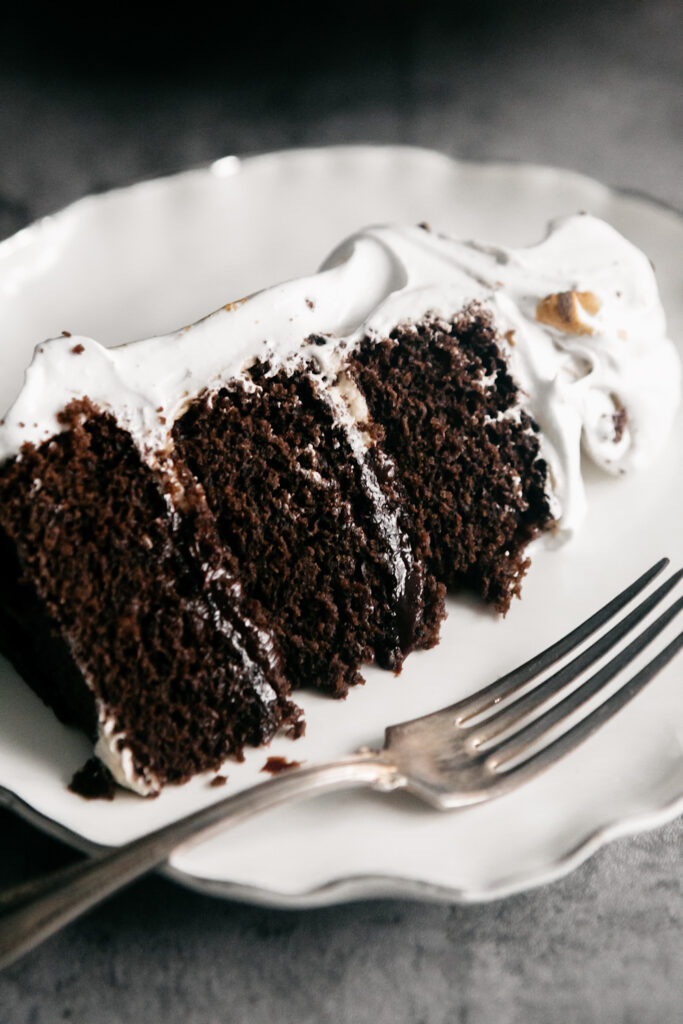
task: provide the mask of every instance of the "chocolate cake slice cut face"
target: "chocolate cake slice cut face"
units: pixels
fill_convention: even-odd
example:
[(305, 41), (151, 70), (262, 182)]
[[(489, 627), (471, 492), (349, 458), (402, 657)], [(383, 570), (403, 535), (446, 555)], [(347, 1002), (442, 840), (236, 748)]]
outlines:
[(397, 463), (415, 525), (419, 552), (436, 578), (450, 588), (469, 587), (504, 613), (514, 595), (519, 595), (521, 580), (528, 564), (524, 551), (530, 540), (550, 523), (551, 516), (546, 491), (547, 466), (539, 453), (538, 428), (520, 405), (518, 392), (499, 347), (494, 326), (484, 310), (472, 307), (450, 322), (432, 319), (415, 325), (398, 326), (385, 340), (365, 339), (350, 358), (349, 367), (369, 407), (371, 417), (383, 430), (383, 447)]
[(87, 402), (73, 403), (63, 416), (65, 430), (38, 448), (27, 446), (0, 470), (0, 618), (3, 648), (31, 684), (65, 721), (74, 722), (113, 745), (117, 757), (122, 747), (130, 752), (131, 770), (143, 790), (153, 791), (165, 782), (183, 780), (269, 738), (280, 725), (297, 723), (298, 712), (288, 699), (276, 643), (257, 607), (246, 600), (236, 579), (233, 558), (218, 539), (213, 521), (194, 480), (153, 471), (143, 462), (129, 434)]
[(241, 580), (247, 594), (267, 609), (284, 654), (287, 674), (293, 686), (314, 686), (339, 697), (360, 680), (359, 665), (373, 660), (397, 670), (408, 650), (436, 642), (442, 610), (442, 593), (416, 557), (399, 501), (393, 470), (368, 437), (340, 421), (338, 406), (318, 388), (314, 375), (307, 370), (270, 372), (268, 363), (255, 362), (247, 379), (199, 396), (173, 427), (176, 454), (201, 483), (223, 539), (236, 556)]

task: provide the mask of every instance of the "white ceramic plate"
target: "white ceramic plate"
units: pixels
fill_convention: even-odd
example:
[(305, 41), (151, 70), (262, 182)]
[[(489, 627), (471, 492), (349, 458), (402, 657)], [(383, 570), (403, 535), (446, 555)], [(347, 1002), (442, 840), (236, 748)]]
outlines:
[[(643, 199), (620, 194), (574, 173), (525, 165), (458, 163), (436, 153), (410, 148), (346, 147), (280, 153), (241, 160), (231, 157), (199, 170), (83, 200), (0, 244), (0, 408), (7, 407), (19, 388), (33, 345), (66, 329), (113, 344), (169, 330), (261, 286), (313, 270), (342, 237), (368, 222), (425, 222), (458, 236), (516, 245), (534, 242), (543, 234), (547, 219), (584, 209), (607, 219), (654, 259), (673, 337), (683, 336), (683, 294), (679, 276), (683, 229), (679, 216)], [(277, 811), (174, 856), (167, 871), (181, 882), (217, 894), (273, 905), (305, 906), (386, 894), (453, 900), (484, 900), (559, 877), (616, 834), (632, 833), (670, 819), (683, 808), (683, 694), (680, 661), (672, 664), (625, 710), (579, 750), (522, 790), (486, 806), (445, 814), (432, 812), (404, 795), (338, 794)], [(487, 683), (561, 635), (662, 555), (683, 562), (681, 419), (674, 439), (660, 463), (636, 478), (616, 480), (590, 475), (588, 520), (576, 541), (557, 551), (538, 544), (522, 599), (502, 621), (468, 600), (452, 600), (439, 648), (410, 656), (401, 677), (370, 669), (366, 684), (340, 703), (306, 693), (307, 737), (297, 742), (277, 738), (267, 752), (312, 763), (380, 742), (384, 725), (438, 708)], [(164, 792), (155, 802), (119, 792), (114, 802), (86, 802), (67, 791), (68, 780), (90, 752), (84, 737), (60, 724), (4, 661), (0, 665), (0, 798), (49, 831), (65, 836), (81, 848), (121, 843), (261, 779), (266, 753), (254, 750), (242, 765), (227, 764), (228, 787), (209, 788), (210, 776)]]

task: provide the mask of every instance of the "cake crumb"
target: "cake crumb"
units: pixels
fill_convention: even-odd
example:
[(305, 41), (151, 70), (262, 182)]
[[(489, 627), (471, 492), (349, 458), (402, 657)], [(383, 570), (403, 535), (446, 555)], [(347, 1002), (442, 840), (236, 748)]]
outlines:
[(627, 415), (626, 410), (622, 407), (612, 416), (614, 431), (614, 444), (619, 443), (622, 439), (627, 422)]
[(67, 338), (72, 336), (70, 331), (64, 330), (61, 332), (62, 336), (67, 337)]
[(221, 774), (217, 774), (210, 782), (209, 784), (211, 788), (215, 788), (224, 786), (228, 782), (228, 777)]
[(114, 777), (106, 766), (96, 757), (91, 757), (80, 769), (75, 772), (68, 787), (70, 791), (86, 799), (102, 799), (113, 800), (116, 788)]
[(288, 761), (284, 757), (276, 756), (270, 756), (260, 771), (276, 775), (287, 770), (300, 767), (302, 763), (296, 760)]
[(295, 740), (303, 736), (306, 731), (306, 723), (304, 717), (299, 717), (291, 724), (287, 731), (287, 733), (291, 738)]
[(312, 310), (315, 308), (315, 304), (310, 298), (306, 298), (305, 302), (307, 307)]
[[(71, 351), (73, 354), (78, 355), (84, 352), (84, 347), (83, 345), (79, 343), (72, 348)], [(69, 336), (71, 335), (66, 335)]]

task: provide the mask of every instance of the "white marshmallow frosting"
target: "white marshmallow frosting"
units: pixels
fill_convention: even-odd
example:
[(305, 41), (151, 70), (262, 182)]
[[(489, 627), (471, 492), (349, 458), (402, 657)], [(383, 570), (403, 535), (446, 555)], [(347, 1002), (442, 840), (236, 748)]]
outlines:
[[(332, 384), (346, 355), (365, 335), (384, 337), (396, 324), (436, 316), (448, 319), (474, 301), (492, 314), (524, 405), (541, 427), (543, 451), (549, 463), (559, 530), (570, 535), (579, 524), (585, 509), (580, 450), (608, 472), (619, 473), (647, 464), (664, 444), (680, 397), (680, 367), (675, 348), (668, 338), (653, 272), (647, 257), (607, 224), (586, 214), (555, 221), (542, 243), (524, 249), (505, 249), (455, 241), (417, 227), (377, 227), (364, 230), (342, 243), (314, 276), (283, 283), (232, 304), (177, 332), (111, 349), (83, 336), (59, 337), (38, 345), (21, 393), (0, 427), (0, 461), (17, 453), (26, 441), (39, 443), (61, 430), (56, 414), (73, 399), (86, 396), (130, 430), (147, 456), (166, 447), (173, 422), (194, 395), (238, 375), (258, 357), (269, 359), (273, 368), (304, 358), (315, 360)], [(591, 315), (580, 306), (582, 320), (591, 333), (570, 333), (537, 320), (537, 304), (548, 295), (571, 291), (593, 293), (601, 307)], [(366, 408), (355, 389), (347, 386), (336, 389), (346, 399), (351, 415), (362, 418)], [(303, 344), (310, 335), (324, 335), (329, 341), (324, 347)], [(625, 410), (622, 435), (615, 434), (614, 416)]]

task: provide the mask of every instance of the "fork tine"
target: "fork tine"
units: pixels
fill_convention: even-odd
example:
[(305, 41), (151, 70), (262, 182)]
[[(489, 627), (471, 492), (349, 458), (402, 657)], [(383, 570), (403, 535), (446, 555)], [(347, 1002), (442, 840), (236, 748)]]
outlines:
[(683, 631), (642, 669), (606, 701), (556, 740), (522, 763), (511, 769), (500, 773), (501, 787), (496, 782), (496, 790), (502, 794), (505, 790), (514, 788), (536, 776), (579, 746), (637, 695), (651, 680), (680, 650), (683, 645)]
[(480, 726), (475, 726), (478, 746), (489, 742), (531, 712), (539, 709), (569, 683), (578, 677), (582, 671), (598, 660), (643, 619), (673, 588), (683, 576), (683, 570), (679, 570), (605, 634), (551, 676), (537, 684), (533, 689), (501, 710), (492, 714)]
[[(620, 671), (627, 665), (661, 632), (683, 607), (682, 596), (615, 657), (568, 696), (491, 751), (487, 760), (490, 767), (504, 769), (504, 764), (522, 755), (529, 747), (591, 699)], [(645, 684), (680, 648), (683, 637), (683, 632), (663, 650), (668, 652), (662, 661), (663, 652), (615, 694), (560, 737), (519, 766), (520, 770), (533, 765), (537, 771), (570, 750), (606, 721), (640, 690)], [(512, 767), (510, 775), (517, 770)], [(608, 713), (604, 708), (612, 708)], [(625, 691), (629, 696), (622, 696)]]
[(599, 610), (565, 636), (517, 668), (501, 677), (472, 696), (453, 705), (452, 710), (457, 713), (456, 724), (460, 725), (498, 703), (515, 692), (546, 668), (553, 664), (594, 632), (644, 589), (650, 581), (669, 564), (669, 559), (664, 557)]

